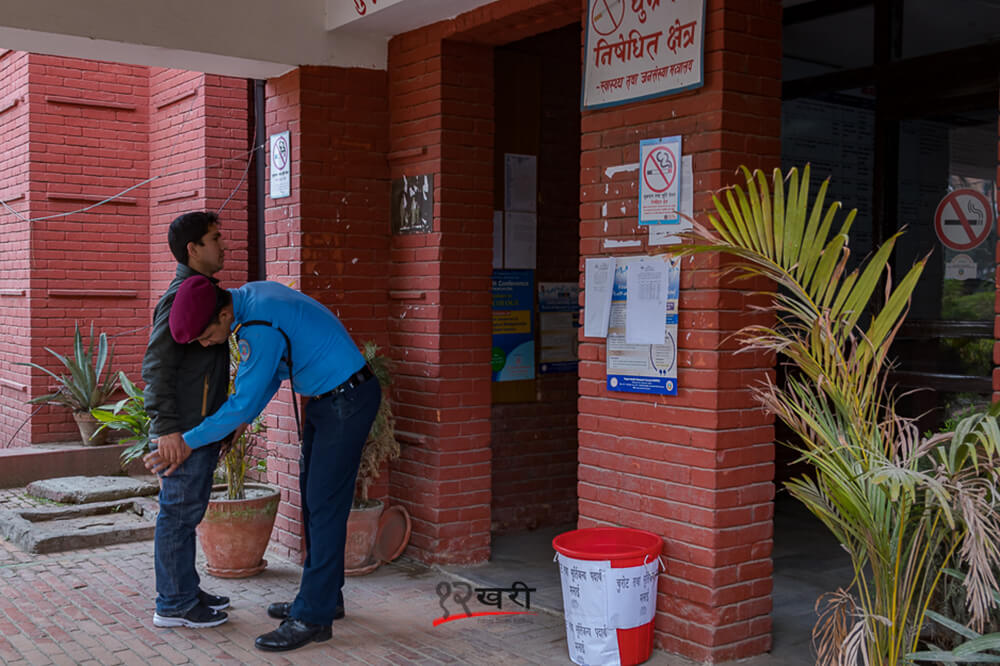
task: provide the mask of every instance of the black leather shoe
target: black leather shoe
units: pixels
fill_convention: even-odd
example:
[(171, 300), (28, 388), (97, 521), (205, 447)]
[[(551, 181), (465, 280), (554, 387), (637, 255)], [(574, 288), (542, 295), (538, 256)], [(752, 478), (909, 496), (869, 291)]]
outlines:
[(287, 651), (301, 647), (311, 642), (320, 642), (328, 640), (332, 637), (331, 626), (325, 625), (309, 624), (296, 619), (289, 618), (284, 620), (276, 630), (257, 637), (254, 645), (259, 649), (265, 651)]
[[(270, 617), (281, 620), (288, 618), (292, 604), (289, 602), (276, 602), (270, 604), (267, 608), (267, 613)], [(335, 610), (333, 620), (342, 619), (345, 615), (344, 605), (340, 605)]]

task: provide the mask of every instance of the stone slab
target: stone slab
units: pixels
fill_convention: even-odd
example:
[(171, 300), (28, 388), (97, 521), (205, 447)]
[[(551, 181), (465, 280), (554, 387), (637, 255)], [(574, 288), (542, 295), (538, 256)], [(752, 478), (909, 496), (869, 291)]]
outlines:
[(62, 503), (79, 504), (117, 500), (131, 497), (155, 495), (159, 490), (159, 486), (154, 477), (142, 478), (119, 476), (69, 476), (35, 481), (26, 486), (26, 492), (30, 495)]
[(32, 553), (48, 553), (152, 539), (155, 526), (154, 500), (139, 498), (74, 506), (0, 511), (0, 536), (16, 545), (24, 551)]

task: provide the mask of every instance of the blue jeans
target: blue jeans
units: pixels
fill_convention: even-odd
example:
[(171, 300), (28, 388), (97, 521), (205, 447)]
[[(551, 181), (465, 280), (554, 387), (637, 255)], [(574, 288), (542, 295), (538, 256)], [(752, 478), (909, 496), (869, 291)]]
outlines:
[(196, 539), (195, 529), (206, 512), (213, 482), (213, 474), (218, 462), (220, 445), (216, 443), (194, 449), (189, 457), (169, 476), (161, 476), (161, 489), (159, 495), (159, 509), (155, 530), (154, 555), (157, 597), (156, 612), (161, 615), (184, 614), (197, 604), (200, 580), (195, 567)]
[(344, 562), (347, 522), (352, 504), (361, 453), (381, 401), (381, 389), (376, 378), (371, 378), (360, 385), (338, 396), (308, 402), (306, 406), (300, 472), (300, 489), (302, 500), (302, 515), (306, 544), (306, 555), (300, 587), (289, 613), (290, 617), (314, 624), (331, 625), (337, 604), (343, 604)]

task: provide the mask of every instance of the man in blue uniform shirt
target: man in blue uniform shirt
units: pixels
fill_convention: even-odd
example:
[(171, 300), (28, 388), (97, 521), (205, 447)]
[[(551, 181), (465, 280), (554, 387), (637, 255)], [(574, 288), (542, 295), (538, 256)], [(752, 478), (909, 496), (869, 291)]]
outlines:
[(268, 614), (283, 620), (278, 629), (256, 638), (257, 648), (280, 652), (331, 638), (331, 621), (343, 616), (344, 553), (346, 529), (361, 453), (381, 400), (381, 388), (343, 325), (326, 307), (309, 297), (274, 282), (251, 282), (237, 289), (223, 290), (201, 275), (186, 279), (178, 290), (170, 316), (171, 334), (179, 344), (196, 343), (205, 346), (225, 344), (232, 329), (236, 334), (242, 358), (235, 380), (235, 393), (212, 415), (184, 434), (181, 446), (162, 448), (146, 456), (147, 467), (169, 476), (192, 452), (251, 422), (266, 406), (283, 380), (290, 377), (293, 391), (307, 397), (300, 466), (300, 486), (307, 553), (298, 594), (292, 603), (271, 603)]

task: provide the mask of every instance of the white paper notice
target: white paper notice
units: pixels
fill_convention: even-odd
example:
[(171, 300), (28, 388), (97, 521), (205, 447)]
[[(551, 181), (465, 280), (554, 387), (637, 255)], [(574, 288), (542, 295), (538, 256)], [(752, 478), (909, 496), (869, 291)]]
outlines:
[(585, 337), (603, 338), (607, 336), (616, 262), (614, 257), (608, 258), (587, 258), (585, 265), (585, 274), (584, 333)]
[(607, 582), (608, 596), (608, 625), (617, 628), (627, 629), (644, 625), (651, 621), (655, 614), (657, 583), (660, 563), (658, 559), (654, 560), (644, 565), (633, 567), (610, 569), (610, 578)]
[(493, 218), (493, 255), (492, 266), (495, 270), (504, 268), (503, 262), (504, 252), (504, 238), (503, 211), (495, 210)]
[(521, 213), (508, 211), (505, 216), (504, 231), (504, 269), (536, 269), (536, 213)]
[(610, 566), (610, 561), (588, 561), (575, 559), (559, 554), (558, 558), (563, 595), (568, 645), (571, 660), (577, 664), (620, 664), (616, 631), (614, 626), (608, 624), (610, 608), (608, 582), (614, 570)]
[(505, 210), (510, 211), (537, 212), (537, 158), (532, 155), (505, 154)]
[(642, 344), (663, 345), (666, 337), (666, 325), (665, 321), (668, 287), (668, 274), (667, 265), (660, 256), (646, 258), (629, 266), (626, 276), (626, 344)]
[(649, 245), (664, 245), (677, 244), (681, 242), (681, 238), (675, 234), (687, 231), (692, 229), (694, 186), (692, 159), (692, 155), (683, 155), (682, 160), (680, 191), (681, 215), (677, 224), (649, 225)]
[(559, 553), (558, 558), (563, 595), (568, 647), (571, 660), (578, 665), (598, 665), (621, 664), (617, 639), (617, 629), (629, 629), (652, 623), (655, 613), (660, 561), (655, 559), (645, 565), (612, 569), (610, 561), (587, 561), (567, 557)]

